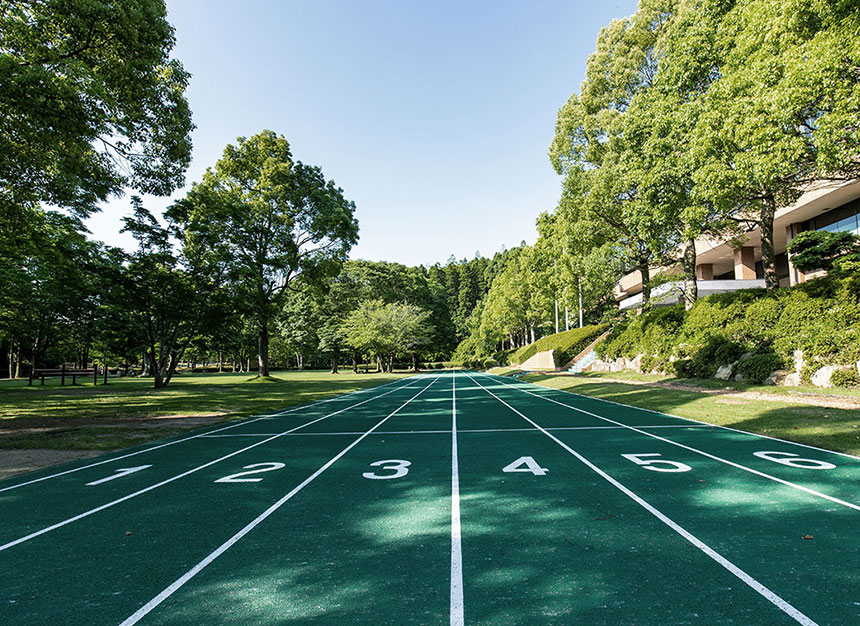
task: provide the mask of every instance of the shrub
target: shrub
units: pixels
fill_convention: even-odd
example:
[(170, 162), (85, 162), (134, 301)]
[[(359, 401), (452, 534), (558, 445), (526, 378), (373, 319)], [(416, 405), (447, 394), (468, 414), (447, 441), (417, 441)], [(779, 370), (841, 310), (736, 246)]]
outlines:
[(755, 384), (760, 384), (764, 382), (773, 371), (780, 369), (784, 366), (784, 361), (782, 357), (773, 352), (756, 354), (739, 362), (738, 367), (738, 371), (743, 377), (744, 382)]
[(691, 367), (692, 359), (680, 359), (672, 362), (672, 366), (675, 376), (681, 378), (689, 378), (694, 377)]
[(709, 378), (714, 376), (719, 366), (734, 362), (746, 351), (746, 346), (720, 335), (713, 335), (706, 338), (704, 345), (693, 353), (689, 368), (690, 373), (699, 378)]
[(486, 358), (483, 362), (483, 369), (490, 369), (494, 367), (496, 367), (500, 364), (493, 358)]
[(563, 365), (572, 359), (590, 343), (607, 329), (607, 325), (595, 325), (573, 329), (544, 337), (527, 346), (520, 348), (510, 358), (510, 362), (520, 364), (539, 352), (554, 350), (555, 366)]
[(850, 388), (857, 387), (860, 383), (860, 375), (855, 368), (848, 370), (837, 370), (832, 373), (830, 380), (831, 384), (838, 387)]

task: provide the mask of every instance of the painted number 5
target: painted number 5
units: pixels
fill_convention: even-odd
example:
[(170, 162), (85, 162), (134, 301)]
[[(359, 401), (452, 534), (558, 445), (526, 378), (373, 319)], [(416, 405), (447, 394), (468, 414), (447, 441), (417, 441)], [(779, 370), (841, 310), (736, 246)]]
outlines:
[(369, 464), (373, 467), (379, 467), (383, 470), (394, 472), (390, 474), (377, 474), (373, 472), (366, 472), (362, 474), (363, 478), (378, 480), (384, 480), (400, 478), (404, 476), (408, 473), (408, 467), (412, 463), (405, 460), (380, 460)]
[(643, 466), (647, 470), (663, 472), (683, 472), (690, 471), (692, 467), (680, 462), (662, 459), (649, 459), (645, 457), (657, 457), (662, 456), (658, 453), (648, 453), (646, 454), (622, 454), (623, 457), (639, 465)]
[(828, 462), (812, 459), (799, 458), (800, 455), (784, 452), (760, 451), (752, 453), (758, 457), (794, 468), (809, 469), (833, 469), (837, 466)]

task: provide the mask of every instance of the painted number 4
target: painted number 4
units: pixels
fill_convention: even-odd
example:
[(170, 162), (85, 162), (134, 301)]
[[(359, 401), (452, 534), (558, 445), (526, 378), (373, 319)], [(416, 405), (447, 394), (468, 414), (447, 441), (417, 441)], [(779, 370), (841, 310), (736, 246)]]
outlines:
[(536, 476), (544, 476), (549, 470), (541, 467), (531, 456), (524, 456), (519, 458), (503, 468), (502, 471), (507, 473), (522, 472), (526, 472), (531, 473)]
[(645, 454), (622, 454), (623, 457), (641, 466), (648, 470), (662, 472), (686, 472), (691, 470), (691, 467), (683, 463), (664, 459), (648, 458), (649, 457), (660, 457), (660, 453), (647, 453)]
[(370, 463), (370, 467), (379, 467), (383, 470), (391, 471), (391, 474), (379, 474), (372, 472), (366, 472), (362, 474), (363, 478), (378, 480), (384, 480), (400, 478), (404, 476), (408, 473), (408, 468), (412, 463), (405, 460), (381, 460)]

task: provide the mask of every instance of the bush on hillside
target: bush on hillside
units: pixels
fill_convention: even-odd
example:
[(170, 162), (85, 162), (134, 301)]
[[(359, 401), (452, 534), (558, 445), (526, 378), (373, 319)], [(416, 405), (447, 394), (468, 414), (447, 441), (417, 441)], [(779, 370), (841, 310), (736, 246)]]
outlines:
[(825, 364), (856, 363), (860, 358), (860, 273), (853, 275), (839, 274), (817, 279), (792, 287), (781, 288), (769, 293), (760, 289), (746, 290), (714, 295), (699, 300), (688, 313), (680, 305), (655, 308), (633, 316), (618, 325), (597, 350), (602, 359), (632, 358), (640, 354), (654, 358), (643, 363), (643, 369), (657, 369), (656, 362), (665, 371), (670, 358), (690, 360), (672, 367), (683, 370), (683, 376), (705, 376), (721, 365), (735, 361), (741, 352), (776, 353), (787, 363), (791, 362), (795, 350), (802, 350), (807, 364), (804, 376)]
[(490, 369), (499, 365), (498, 361), (493, 358), (487, 358), (483, 360), (482, 366), (484, 370)]
[(860, 386), (860, 375), (855, 368), (850, 370), (837, 370), (832, 373), (830, 380), (831, 384), (838, 387), (849, 388)]
[(744, 382), (755, 384), (760, 384), (764, 382), (772, 372), (783, 368), (784, 364), (784, 359), (776, 353), (771, 352), (756, 354), (743, 360), (738, 363), (738, 370), (742, 377)]
[(675, 337), (685, 318), (684, 305), (676, 305), (651, 309), (616, 326), (611, 333), (596, 349), (598, 356), (603, 359), (610, 360), (620, 357), (634, 358), (639, 354), (651, 354), (667, 358), (675, 352)]
[(573, 329), (544, 337), (527, 346), (521, 348), (509, 358), (511, 363), (521, 364), (534, 355), (540, 352), (554, 350), (555, 365), (559, 367), (567, 363), (607, 329), (607, 325), (602, 324)]

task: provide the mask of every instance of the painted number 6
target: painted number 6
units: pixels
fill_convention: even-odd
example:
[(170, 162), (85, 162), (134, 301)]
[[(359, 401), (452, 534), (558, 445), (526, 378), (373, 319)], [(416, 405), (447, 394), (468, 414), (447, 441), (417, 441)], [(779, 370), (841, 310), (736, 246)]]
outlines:
[(643, 467), (648, 470), (662, 472), (683, 472), (690, 471), (692, 467), (680, 462), (662, 459), (648, 459), (645, 457), (657, 457), (662, 456), (658, 453), (648, 453), (646, 454), (622, 454), (623, 457)]
[(818, 460), (801, 458), (796, 454), (784, 452), (761, 451), (752, 453), (758, 457), (794, 468), (807, 469), (833, 469), (837, 466), (828, 462)]
[(400, 478), (404, 476), (408, 473), (408, 467), (412, 463), (405, 460), (380, 460), (369, 464), (373, 467), (379, 467), (384, 470), (388, 470), (394, 472), (391, 474), (377, 474), (373, 472), (366, 472), (362, 474), (363, 478), (378, 480), (384, 480)]

